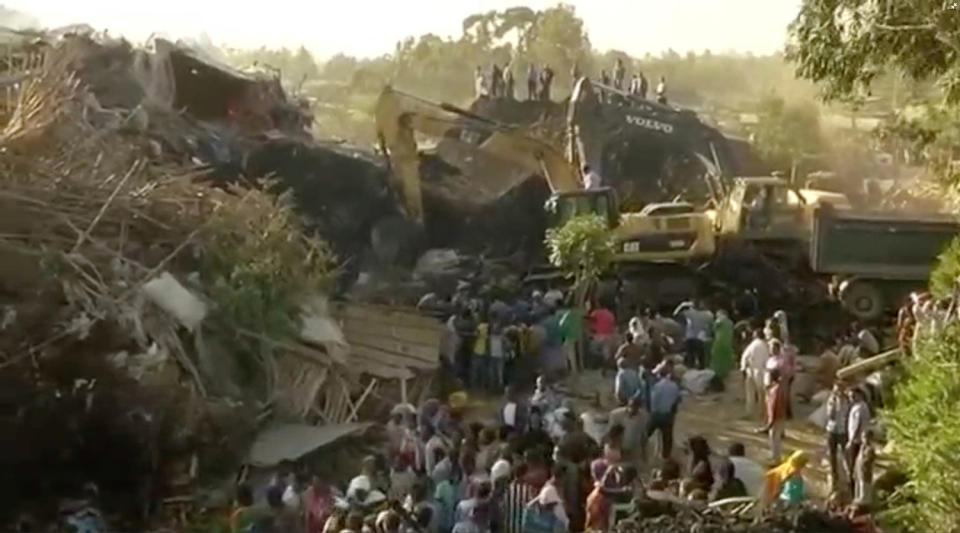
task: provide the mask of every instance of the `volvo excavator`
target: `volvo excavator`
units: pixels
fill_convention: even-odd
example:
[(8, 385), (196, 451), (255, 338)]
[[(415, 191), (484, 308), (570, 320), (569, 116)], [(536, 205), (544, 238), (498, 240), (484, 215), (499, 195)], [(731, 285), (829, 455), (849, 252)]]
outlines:
[[(539, 138), (527, 127), (504, 124), (450, 104), (433, 102), (387, 87), (382, 91), (376, 106), (377, 131), (382, 150), (388, 157), (394, 189), (399, 191), (408, 219), (423, 222), (423, 188), (430, 185), (438, 194), (463, 203), (483, 204), (493, 202), (527, 179), (540, 175), (549, 184), (551, 194), (545, 206), (549, 212), (550, 225), (558, 226), (575, 216), (589, 213), (599, 215), (608, 221), (618, 245), (617, 262), (625, 263), (683, 262), (712, 256), (715, 244), (711, 218), (686, 202), (653, 203), (636, 212), (621, 212), (615, 188), (585, 189), (578, 165), (548, 142)], [(446, 163), (457, 168), (458, 172), (447, 176), (439, 183), (427, 183), (421, 171), (426, 143), (418, 143), (418, 137), (439, 140), (432, 150)]]
[[(505, 124), (450, 104), (433, 102), (386, 87), (376, 105), (376, 122), (381, 151), (387, 156), (393, 188), (398, 191), (408, 218), (423, 223), (423, 188), (463, 205), (492, 203), (529, 178), (539, 176), (546, 180), (551, 192), (546, 205), (551, 226), (559, 226), (574, 216), (591, 213), (607, 219), (618, 245), (615, 265), (618, 279), (637, 286), (628, 290), (641, 295), (639, 299), (666, 302), (696, 294), (702, 282), (715, 283), (719, 279), (731, 287), (750, 287), (766, 295), (790, 291), (792, 264), (782, 269), (755, 251), (754, 243), (790, 242), (804, 246), (809, 234), (809, 217), (824, 195), (792, 189), (786, 181), (775, 178), (733, 178), (716, 137), (684, 112), (646, 101), (610, 104), (609, 97), (632, 98), (584, 79), (578, 81), (567, 109), (566, 154), (538, 136), (533, 127)], [(668, 198), (666, 202), (646, 203), (637, 211), (621, 210), (618, 192), (615, 188), (585, 189), (580, 172), (581, 164), (600, 165), (601, 170), (617, 163), (596, 139), (630, 137), (631, 131), (621, 132), (617, 123), (650, 131), (650, 135), (667, 136), (677, 151), (686, 145), (686, 153), (702, 166), (702, 200), (695, 204)], [(422, 170), (433, 155), (455, 169), (438, 180)], [(743, 247), (717, 246), (730, 240), (746, 243), (752, 254), (739, 254), (731, 260), (728, 251)], [(698, 196), (689, 190), (681, 190), (681, 198)], [(843, 198), (830, 198), (842, 208)], [(713, 273), (703, 274), (703, 266), (710, 266)]]

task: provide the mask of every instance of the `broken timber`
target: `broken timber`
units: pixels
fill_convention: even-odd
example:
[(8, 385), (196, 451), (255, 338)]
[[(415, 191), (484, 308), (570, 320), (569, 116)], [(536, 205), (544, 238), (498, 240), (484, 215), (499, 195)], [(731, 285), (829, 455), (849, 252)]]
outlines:
[(407, 380), (414, 377), (414, 371), (431, 372), (439, 368), (439, 350), (444, 326), (433, 319), (419, 315), (413, 308), (395, 307), (350, 303), (338, 303), (333, 305), (332, 314), (340, 325), (349, 346), (350, 356), (347, 367), (378, 378)]

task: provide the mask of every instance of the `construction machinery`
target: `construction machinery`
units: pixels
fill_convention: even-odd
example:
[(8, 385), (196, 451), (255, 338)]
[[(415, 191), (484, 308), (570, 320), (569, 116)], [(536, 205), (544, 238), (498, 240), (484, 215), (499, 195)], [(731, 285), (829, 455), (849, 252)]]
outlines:
[[(447, 103), (436, 103), (387, 87), (381, 94), (376, 107), (377, 128), (382, 149), (388, 156), (394, 188), (399, 191), (408, 218), (423, 221), (422, 188), (428, 187), (465, 204), (491, 203), (534, 175), (543, 176), (549, 185), (551, 194), (546, 204), (552, 225), (561, 225), (571, 217), (586, 213), (598, 214), (608, 220), (618, 244), (617, 260), (625, 262), (673, 262), (711, 256), (714, 251), (713, 229), (709, 217), (685, 203), (652, 204), (639, 212), (622, 212), (615, 188), (585, 189), (577, 166), (549, 143), (538, 138), (527, 128), (503, 124)], [(456, 167), (460, 173), (445, 178), (442, 183), (429, 183), (421, 171), (423, 160), (418, 135), (441, 139), (434, 149), (439, 158)]]

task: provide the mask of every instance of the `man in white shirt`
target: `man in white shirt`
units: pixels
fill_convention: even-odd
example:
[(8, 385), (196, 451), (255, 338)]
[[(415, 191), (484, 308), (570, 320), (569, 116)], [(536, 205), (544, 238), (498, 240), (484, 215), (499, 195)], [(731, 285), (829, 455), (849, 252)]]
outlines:
[(847, 472), (854, 472), (854, 464), (865, 438), (866, 433), (869, 429), (871, 421), (871, 416), (869, 406), (867, 403), (865, 392), (860, 387), (854, 387), (849, 390), (851, 405), (847, 421), (847, 435), (848, 441), (846, 446), (847, 458)]
[(755, 415), (757, 406), (762, 404), (764, 396), (764, 378), (767, 362), (770, 356), (768, 344), (763, 338), (762, 332), (758, 329), (753, 331), (753, 339), (744, 350), (741, 357), (740, 368), (744, 381), (745, 406), (748, 417)]
[(588, 165), (583, 166), (584, 185), (585, 189), (590, 190), (602, 188), (602, 181), (600, 175)]
[(728, 452), (728, 458), (735, 468), (734, 476), (742, 481), (746, 489), (748, 496), (758, 497), (761, 496), (765, 482), (765, 470), (761, 465), (754, 461), (745, 457), (745, 449), (743, 443), (735, 442), (730, 445)]

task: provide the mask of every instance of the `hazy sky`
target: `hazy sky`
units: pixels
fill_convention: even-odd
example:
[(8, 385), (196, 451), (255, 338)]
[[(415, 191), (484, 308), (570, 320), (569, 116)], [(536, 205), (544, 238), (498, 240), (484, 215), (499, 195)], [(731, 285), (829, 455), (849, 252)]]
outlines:
[[(172, 38), (196, 37), (205, 32), (216, 43), (240, 47), (304, 45), (322, 57), (342, 51), (359, 56), (374, 56), (393, 51), (394, 43), (403, 37), (430, 32), (445, 36), (459, 34), (463, 17), (473, 13), (519, 5), (541, 8), (557, 4), (556, 0), (272, 0), (261, 1), (178, 0), (4, 0), (6, 6), (32, 14), (48, 27), (84, 22), (140, 42), (155, 32)], [(620, 49), (634, 55), (659, 52), (671, 48), (680, 52), (710, 50), (768, 53), (783, 47), (785, 28), (797, 11), (800, 0), (569, 0), (583, 19), (596, 49)]]

